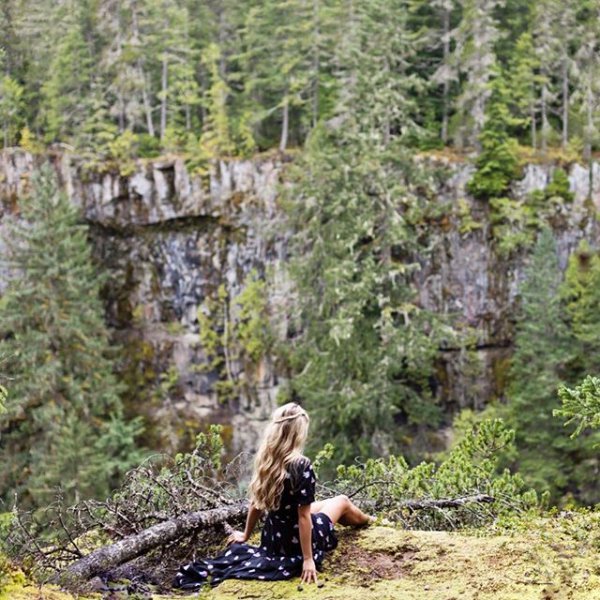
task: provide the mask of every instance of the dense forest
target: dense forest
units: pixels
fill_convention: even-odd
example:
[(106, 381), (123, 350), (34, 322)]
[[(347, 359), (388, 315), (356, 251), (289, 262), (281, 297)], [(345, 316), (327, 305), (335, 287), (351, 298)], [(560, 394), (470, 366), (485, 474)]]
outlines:
[(165, 151), (187, 152), (197, 161), (216, 156), (238, 156), (273, 147), (301, 147), (316, 127), (335, 118), (358, 122), (368, 114), (384, 145), (399, 140), (418, 148), (451, 146), (480, 150), (501, 134), (544, 153), (557, 146), (582, 152), (588, 158), (598, 140), (598, 5), (593, 1), (575, 0), (567, 2), (516, 0), (373, 1), (368, 3), (336, 1), (211, 2), (203, 0), (141, 0), (38, 2), (7, 0), (2, 4), (1, 111), (4, 144), (64, 143), (101, 160), (153, 155)]
[[(388, 518), (413, 528), (477, 527), (491, 523), (518, 528), (513, 518), (555, 506), (572, 509), (599, 503), (600, 371), (600, 256), (597, 239), (587, 239), (587, 228), (565, 265), (560, 264), (556, 233), (574, 202), (567, 171), (576, 162), (587, 166), (592, 179), (596, 154), (600, 149), (600, 4), (595, 0), (238, 0), (3, 0), (0, 9), (0, 119), (5, 153), (16, 146), (42, 161), (57, 154), (75, 157), (86, 173), (115, 172), (126, 179), (140, 161), (178, 155), (194, 177), (206, 178), (217, 162), (276, 156), (285, 164), (277, 200), (281, 215), (268, 235), (286, 238), (286, 270), (293, 287), (285, 340), (278, 336), (267, 302), (271, 273), (251, 271), (240, 294), (230, 300), (225, 284), (212, 291), (195, 320), (213, 387), (222, 404), (233, 403), (251, 377), (241, 383), (230, 375), (234, 359), (251, 371), (267, 355), (283, 380), (277, 402), (298, 401), (313, 417), (309, 452), (338, 491), (357, 489)], [(3, 207), (0, 326), (0, 527), (23, 558), (40, 560), (40, 534), (57, 547), (75, 545), (72, 538), (105, 524), (105, 533), (122, 538), (170, 514), (215, 507), (215, 500), (240, 491), (221, 463), (223, 442), (199, 420), (182, 452), (159, 467), (137, 467), (156, 449), (146, 438), (147, 425), (134, 408), (140, 382), (123, 378), (126, 350), (114, 341), (105, 317), (107, 275), (91, 254), (89, 228), (48, 163), (33, 172), (28, 194)], [(514, 336), (502, 393), (485, 406), (450, 413), (439, 401), (439, 354), (451, 346), (473, 353), (478, 334), (447, 315), (423, 308), (418, 301), (418, 272), (431, 255), (436, 225), (445, 217), (436, 196), (451, 162), (470, 166), (467, 192), (490, 220), (490, 243), (500, 259), (522, 252), (524, 269), (516, 294), (519, 308), (510, 318)], [(475, 508), (451, 518), (436, 508), (420, 517), (398, 511), (398, 502), (463, 497), (479, 494), (503, 500), (492, 509)], [(530, 162), (552, 167), (549, 184), (518, 199), (513, 188)], [(41, 514), (53, 503), (81, 508), (57, 514), (63, 538), (52, 538)], [(191, 472), (207, 485), (218, 479), (220, 492), (178, 496)], [(481, 229), (462, 199), (456, 207), (464, 237)], [(176, 367), (156, 376), (154, 395), (175, 384)], [(446, 449), (427, 441), (442, 427), (451, 432)], [(598, 219), (590, 197), (584, 203), (588, 223)], [(68, 563), (68, 548), (56, 560)]]

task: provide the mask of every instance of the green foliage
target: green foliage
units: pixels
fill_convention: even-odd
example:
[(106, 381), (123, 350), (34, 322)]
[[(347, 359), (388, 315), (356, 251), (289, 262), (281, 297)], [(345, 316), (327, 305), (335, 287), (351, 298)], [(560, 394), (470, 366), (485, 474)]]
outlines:
[[(28, 566), (28, 571), (42, 581), (56, 574), (57, 567), (61, 569), (79, 557), (73, 551), (73, 539), (84, 553), (144, 530), (153, 525), (191, 512), (224, 507), (242, 500), (241, 489), (236, 482), (242, 478), (243, 464), (237, 459), (223, 460), (223, 428), (219, 425), (211, 425), (196, 435), (196, 443), (191, 451), (173, 456), (153, 455), (146, 458), (141, 464), (129, 470), (120, 484), (106, 499), (71, 502), (69, 498), (61, 495), (44, 511), (35, 516), (19, 507), (5, 523), (6, 545), (10, 557)], [(178, 540), (168, 557), (169, 564), (181, 560), (195, 547), (222, 544), (222, 528), (202, 528), (187, 539)], [(163, 548), (145, 556), (145, 560), (155, 561), (156, 569), (164, 558)], [(43, 552), (52, 547), (52, 552)]]
[(551, 223), (555, 217), (561, 213), (563, 204), (572, 200), (572, 194), (569, 190), (568, 178), (562, 169), (555, 169), (552, 180), (545, 190), (535, 190), (523, 198), (500, 197), (490, 199), (490, 221), (492, 225), (492, 233), (495, 240), (497, 252), (502, 256), (508, 256), (517, 250), (532, 246), (540, 232)]
[[(102, 160), (108, 139), (127, 131), (159, 140), (161, 151), (194, 151), (189, 137), (204, 141), (197, 149), (209, 156), (249, 155), (253, 150), (302, 144), (319, 124), (341, 116), (353, 121), (370, 114), (389, 138), (401, 132), (413, 148), (442, 147), (452, 136), (458, 149), (476, 147), (486, 121), (494, 112), (493, 88), (501, 65), (503, 85), (511, 92), (504, 103), (513, 122), (506, 127), (510, 135), (547, 153), (548, 145), (560, 141), (563, 151), (572, 140), (580, 140), (587, 159), (598, 145), (598, 15), (590, 5), (552, 0), (434, 0), (392, 0), (309, 2), (286, 0), (201, 2), (166, 0), (98, 0), (84, 2), (12, 1), (0, 16), (3, 43), (0, 55), (0, 120), (6, 145), (13, 144), (25, 123), (45, 142), (63, 141)], [(512, 153), (500, 143), (478, 167), (483, 171), (472, 186), (483, 198), (504, 195)], [(355, 88), (373, 89), (355, 105)], [(201, 170), (204, 164), (195, 154), (188, 157)]]
[(554, 410), (554, 415), (568, 419), (565, 424), (566, 426), (576, 422), (577, 427), (571, 436), (573, 438), (579, 435), (587, 428), (596, 428), (600, 427), (600, 378), (588, 375), (579, 385), (574, 388), (570, 388), (564, 385), (560, 386), (558, 392), (559, 397), (562, 403), (562, 408)]
[(380, 124), (364, 118), (335, 135), (324, 133), (312, 142), (310, 151), (296, 167), (293, 197), (287, 199), (288, 224), (294, 231), (292, 274), (297, 286), (301, 334), (296, 338), (291, 359), (293, 392), (307, 407), (316, 424), (316, 445), (331, 442), (339, 449), (343, 462), (359, 455), (387, 454), (401, 448), (411, 428), (436, 424), (440, 411), (431, 398), (428, 380), (436, 350), (437, 320), (418, 306), (411, 276), (417, 268), (416, 253), (425, 250), (426, 238), (422, 216), (426, 209), (413, 192), (413, 183), (427, 189), (427, 180), (397, 142), (388, 142)]
[(529, 246), (534, 242), (537, 230), (541, 225), (539, 212), (534, 205), (526, 201), (518, 200), (507, 197), (490, 199), (491, 210), (490, 217), (493, 235), (497, 243), (497, 251), (502, 256), (507, 256), (517, 249)]
[(207, 362), (198, 368), (204, 371), (216, 371), (220, 377), (213, 385), (220, 400), (224, 402), (237, 397), (243, 391), (246, 396), (251, 396), (255, 393), (257, 368), (261, 360), (269, 355), (274, 343), (273, 333), (270, 329), (266, 284), (259, 276), (253, 269), (247, 277), (242, 291), (234, 298), (230, 300), (225, 284), (220, 284), (214, 298), (208, 297), (199, 309), (197, 314), (199, 329), (200, 344), (206, 354)]
[(139, 419), (126, 422), (119, 395), (123, 389), (112, 373), (116, 350), (110, 348), (99, 293), (103, 279), (94, 268), (87, 239), (87, 227), (80, 224), (78, 211), (58, 189), (51, 167), (47, 165), (32, 177), (32, 193), (21, 204), (21, 220), (9, 223), (5, 241), (9, 250), (4, 261), (12, 276), (0, 307), (0, 354), (4, 357), (2, 374), (11, 379), (11, 393), (6, 402), (6, 412), (0, 416), (0, 487), (6, 502), (17, 493), (20, 505), (37, 507), (49, 502), (59, 485), (67, 497), (105, 495), (130, 466), (141, 458), (133, 440), (142, 432)]
[(205, 160), (222, 156), (229, 156), (234, 153), (234, 149), (231, 131), (231, 126), (227, 109), (227, 97), (231, 93), (218, 68), (218, 63), (221, 57), (219, 47), (213, 43), (206, 49), (203, 59), (211, 78), (211, 84), (208, 90), (205, 104), (208, 111), (208, 117), (204, 120), (201, 144)]
[(459, 221), (459, 232), (462, 234), (467, 235), (472, 232), (480, 229), (483, 227), (483, 223), (474, 219), (472, 215), (470, 206), (467, 200), (463, 198), (460, 198), (457, 203), (456, 209), (455, 213)]
[(16, 81), (8, 75), (4, 75), (0, 80), (0, 121), (3, 131), (3, 144), (5, 148), (11, 145), (16, 145), (16, 136), (22, 125), (23, 119), (24, 88)]
[[(515, 432), (509, 429), (498, 419), (488, 419), (473, 427), (441, 463), (423, 462), (411, 468), (404, 458), (395, 456), (369, 460), (363, 465), (339, 466), (336, 488), (348, 491), (359, 489), (361, 502), (374, 503), (376, 513), (401, 522), (406, 527), (417, 528), (452, 529), (467, 526), (480, 525), (540, 506), (535, 492), (527, 487), (520, 476), (507, 470), (497, 473), (501, 455), (511, 449)], [(462, 498), (484, 493), (496, 499), (492, 505), (469, 504), (465, 509), (412, 511), (402, 507), (404, 501), (456, 498)]]
[(504, 412), (509, 425), (515, 428), (517, 452), (511, 459), (528, 483), (540, 490), (549, 490), (555, 500), (569, 491), (588, 502), (597, 498), (594, 486), (596, 462), (592, 448), (594, 439), (569, 440), (552, 413), (558, 406), (556, 390), (572, 368), (574, 357), (578, 350), (577, 341), (566, 321), (560, 294), (561, 278), (554, 239), (550, 230), (544, 229), (540, 234), (525, 274), (525, 280), (520, 288), (521, 306), (516, 329), (515, 348), (509, 375), (510, 384), (507, 393), (507, 404)]
[(85, 28), (86, 8), (82, 6), (62, 6), (57, 15), (63, 35), (58, 38), (56, 47), (52, 53), (52, 59), (47, 77), (42, 87), (44, 123), (46, 128), (46, 140), (50, 142), (60, 139), (67, 139), (83, 125), (89, 109), (93, 62), (90, 50), (85, 38), (86, 34)]
[(561, 291), (563, 297), (573, 333), (580, 345), (576, 363), (581, 375), (596, 372), (599, 366), (596, 353), (600, 350), (600, 257), (597, 252), (593, 251), (586, 240), (582, 240), (576, 251), (570, 257), (565, 276), (565, 281)]
[(518, 175), (518, 160), (515, 141), (509, 137), (509, 129), (515, 122), (509, 111), (507, 98), (509, 93), (502, 73), (498, 73), (491, 84), (491, 95), (488, 105), (485, 123), (479, 138), (482, 149), (476, 160), (477, 170), (468, 184), (467, 188), (475, 197), (488, 199), (501, 197), (506, 193), (511, 181)]
[(510, 58), (510, 62), (507, 72), (508, 86), (511, 92), (508, 100), (511, 112), (517, 119), (512, 125), (511, 129), (515, 129), (524, 138), (528, 133), (529, 143), (534, 146), (537, 141), (536, 137), (537, 133), (534, 119), (536, 118), (537, 86), (540, 82), (539, 71), (539, 57), (535, 54), (534, 42), (530, 31), (525, 31), (517, 40)]
[(573, 202), (574, 195), (570, 190), (570, 186), (567, 173), (561, 168), (556, 168), (553, 172), (552, 179), (544, 191), (546, 198), (558, 197), (568, 202)]

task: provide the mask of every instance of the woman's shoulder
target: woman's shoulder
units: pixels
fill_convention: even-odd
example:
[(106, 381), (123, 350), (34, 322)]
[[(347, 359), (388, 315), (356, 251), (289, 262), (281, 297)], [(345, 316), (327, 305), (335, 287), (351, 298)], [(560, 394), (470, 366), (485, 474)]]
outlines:
[(291, 460), (288, 464), (287, 469), (290, 475), (294, 476), (312, 469), (312, 464), (309, 458), (302, 455), (298, 455)]
[(291, 460), (289, 464), (291, 468), (302, 469), (306, 469), (312, 466), (311, 460), (307, 457), (303, 455), (298, 455)]

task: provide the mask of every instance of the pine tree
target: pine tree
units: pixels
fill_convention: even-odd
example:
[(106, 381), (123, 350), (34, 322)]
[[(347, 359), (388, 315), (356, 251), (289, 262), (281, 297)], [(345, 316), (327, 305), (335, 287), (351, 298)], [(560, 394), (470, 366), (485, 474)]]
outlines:
[[(540, 144), (542, 152), (546, 153), (553, 130), (551, 119), (552, 114), (559, 111), (562, 119), (562, 146), (566, 146), (569, 128), (570, 90), (570, 77), (574, 64), (572, 48), (578, 35), (575, 19), (576, 11), (579, 4), (577, 0), (570, 0), (560, 3), (553, 0), (541, 0), (534, 4), (532, 15), (532, 36), (539, 63), (539, 71), (537, 79), (539, 86), (539, 98), (538, 103), (541, 123), (540, 134)], [(560, 87), (555, 83), (559, 77)], [(560, 97), (560, 108), (557, 106)]]
[(576, 252), (571, 255), (565, 277), (565, 283), (562, 290), (573, 333), (580, 345), (576, 363), (579, 367), (580, 375), (597, 373), (600, 369), (600, 361), (597, 357), (600, 350), (600, 258), (597, 253), (592, 250), (588, 242), (584, 240), (580, 244)]
[(44, 99), (44, 113), (46, 129), (46, 137), (48, 141), (67, 141), (74, 135), (85, 119), (88, 107), (87, 100), (90, 89), (94, 60), (92, 49), (86, 38), (84, 27), (86, 16), (83, 5), (70, 1), (61, 7), (57, 24), (65, 34), (60, 38), (54, 51), (48, 77), (44, 83), (42, 91)]
[(600, 7), (595, 7), (588, 16), (587, 20), (580, 26), (580, 44), (575, 57), (576, 63), (578, 87), (574, 99), (577, 103), (583, 124), (584, 158), (589, 161), (592, 155), (592, 147), (599, 142), (600, 82), (600, 28), (598, 20), (600, 16)]
[(243, 49), (240, 55), (245, 77), (245, 95), (254, 106), (255, 121), (268, 124), (273, 113), (280, 117), (279, 136), (279, 148), (284, 151), (288, 145), (292, 125), (291, 120), (293, 111), (304, 108), (310, 95), (311, 85), (311, 37), (314, 31), (312, 6), (304, 0), (266, 0), (251, 7), (248, 12), (242, 37)]
[[(338, 99), (333, 118), (315, 129), (307, 141), (307, 150), (297, 169), (298, 176), (288, 213), (295, 232), (293, 275), (299, 289), (301, 332), (292, 355), (292, 392), (307, 405), (321, 435), (314, 444), (330, 441), (338, 448), (340, 460), (389, 452), (403, 447), (404, 435), (413, 434), (436, 422), (439, 413), (430, 396), (428, 380), (435, 352), (436, 320), (418, 307), (410, 274), (417, 266), (413, 259), (421, 245), (417, 235), (419, 203), (412, 190), (414, 185), (426, 185), (403, 142), (418, 129), (414, 93), (422, 89), (422, 83), (412, 70), (421, 42), (412, 36), (407, 21), (408, 2), (345, 3), (344, 36), (335, 54)], [(375, 35), (381, 27), (385, 35)]]
[(530, 32), (525, 32), (517, 39), (507, 72), (507, 84), (511, 91), (509, 101), (511, 114), (515, 117), (521, 129), (529, 125), (529, 142), (533, 148), (537, 148), (538, 142), (537, 120), (538, 106), (537, 100), (538, 88), (541, 82), (538, 74), (540, 62), (535, 50)]
[(203, 57), (203, 61), (210, 76), (210, 85), (207, 91), (205, 103), (207, 110), (207, 115), (204, 122), (201, 143), (203, 152), (207, 158), (213, 158), (221, 156), (233, 155), (235, 151), (233, 140), (233, 133), (227, 105), (227, 100), (231, 90), (220, 74), (218, 65), (220, 57), (220, 49), (216, 44), (212, 44), (206, 48)]
[(0, 123), (2, 124), (3, 136), (3, 144), (5, 148), (16, 143), (16, 136), (23, 123), (23, 111), (24, 107), (23, 96), (24, 90), (22, 86), (9, 75), (4, 75), (0, 80)]
[(440, 137), (443, 143), (447, 145), (449, 138), (449, 128), (450, 106), (451, 102), (450, 95), (450, 90), (453, 83), (456, 79), (456, 75), (454, 71), (450, 66), (451, 34), (452, 14), (456, 10), (455, 0), (434, 0), (428, 4), (435, 10), (440, 24), (432, 32), (431, 38), (434, 46), (441, 42), (442, 53), (441, 62), (439, 66), (432, 76), (432, 81), (442, 86), (442, 117)]
[(2, 367), (10, 381), (11, 393), (6, 404), (6, 413), (0, 416), (0, 486), (4, 500), (10, 500), (16, 492), (22, 505), (41, 506), (50, 502), (58, 485), (65, 491), (67, 502), (78, 496), (103, 496), (123, 473), (141, 458), (133, 440), (140, 432), (139, 420), (125, 421), (119, 394), (124, 390), (113, 374), (114, 361), (99, 295), (102, 280), (93, 265), (85, 226), (79, 224), (78, 210), (57, 189), (52, 169), (46, 166), (33, 176), (31, 196), (21, 204), (21, 220), (11, 223), (5, 241), (9, 249), (9, 263), (13, 276), (0, 304), (0, 355), (6, 358)]
[(479, 140), (482, 150), (476, 161), (477, 170), (468, 184), (469, 191), (478, 198), (497, 198), (503, 195), (508, 189), (510, 183), (517, 174), (518, 159), (515, 150), (513, 141), (509, 136), (509, 129), (518, 121), (509, 114), (508, 103), (509, 91), (506, 85), (504, 76), (502, 72), (497, 72), (490, 85), (491, 95), (486, 112), (486, 119)]
[(99, 65), (101, 77), (96, 79), (96, 92), (99, 85), (103, 84), (104, 88), (100, 94), (106, 101), (110, 115), (114, 118), (121, 134), (125, 129), (138, 130), (145, 128), (152, 136), (154, 133), (147, 76), (144, 68), (144, 55), (147, 49), (142, 46), (143, 39), (139, 24), (140, 18), (148, 14), (148, 3), (144, 0), (103, 0), (99, 8), (99, 28), (103, 43), (102, 57)]
[(455, 46), (453, 52), (449, 55), (447, 69), (457, 78), (463, 76), (459, 95), (456, 100), (456, 124), (455, 142), (459, 148), (465, 145), (477, 145), (480, 133), (485, 121), (486, 105), (491, 93), (489, 83), (497, 63), (495, 45), (501, 35), (495, 16), (496, 11), (504, 6), (504, 0), (460, 0), (462, 15), (460, 23), (451, 33)]
[(569, 491), (588, 501), (592, 500), (595, 464), (593, 460), (593, 440), (571, 440), (565, 433), (561, 422), (552, 415), (560, 405), (556, 389), (564, 380), (576, 349), (576, 344), (566, 322), (560, 295), (561, 278), (555, 241), (551, 230), (545, 228), (540, 234), (525, 273), (525, 279), (520, 289), (521, 305), (515, 337), (515, 350), (511, 363), (506, 411), (509, 424), (516, 429), (517, 468), (537, 490), (549, 490), (555, 499)]
[(408, 16), (412, 2), (405, 0), (376, 0), (368, 3), (352, 4), (353, 10), (345, 27), (345, 38), (338, 49), (336, 59), (338, 70), (336, 74), (339, 79), (339, 100), (334, 110), (345, 128), (351, 128), (355, 134), (361, 131), (377, 137), (377, 143), (386, 146), (394, 139), (419, 135), (418, 114), (418, 100), (425, 88), (425, 83), (415, 71), (414, 66), (419, 53), (426, 41), (411, 31)]

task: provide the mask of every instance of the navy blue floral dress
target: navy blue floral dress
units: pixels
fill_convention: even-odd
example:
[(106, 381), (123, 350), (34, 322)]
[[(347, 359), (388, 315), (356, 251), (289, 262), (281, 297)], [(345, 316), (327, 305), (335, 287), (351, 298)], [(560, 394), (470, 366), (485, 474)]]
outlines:
[[(300, 575), (302, 571), (303, 558), (300, 542), (297, 506), (311, 504), (314, 500), (316, 477), (309, 460), (304, 458), (293, 463), (288, 469), (281, 498), (278, 509), (267, 513), (262, 531), (260, 546), (253, 546), (243, 543), (232, 543), (224, 552), (212, 559), (201, 559), (180, 567), (173, 583), (175, 587), (186, 589), (197, 589), (207, 582), (214, 586), (226, 579), (256, 579), (269, 581), (287, 579)], [(326, 552), (334, 549), (338, 544), (332, 521), (325, 513), (312, 514), (312, 542), (313, 558), (318, 569), (320, 569)]]

